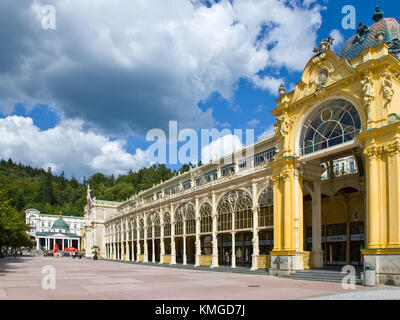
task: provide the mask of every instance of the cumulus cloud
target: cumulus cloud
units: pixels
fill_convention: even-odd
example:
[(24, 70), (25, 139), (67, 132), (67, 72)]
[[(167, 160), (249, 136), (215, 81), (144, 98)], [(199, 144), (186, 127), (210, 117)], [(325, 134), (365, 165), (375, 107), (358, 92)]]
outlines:
[(252, 77), (252, 81), (255, 87), (269, 92), (272, 94), (276, 95), (279, 87), (284, 81), (283, 79), (274, 78), (269, 76), (264, 76), (266, 77), (261, 78), (257, 75), (256, 75)]
[(274, 135), (274, 124), (271, 124), (264, 132), (260, 134), (257, 138), (258, 141), (264, 138), (270, 137), (270, 136)]
[(125, 140), (111, 140), (104, 136), (96, 134), (90, 131), (84, 132), (82, 128), (82, 121), (65, 120), (55, 127), (44, 131), (35, 126), (31, 117), (9, 116), (0, 120), (0, 158), (10, 159), (37, 167), (47, 168), (51, 167), (54, 172), (64, 171), (70, 175), (74, 174), (79, 177), (88, 176), (98, 171), (103, 173), (116, 175), (125, 173), (131, 169), (135, 171), (149, 164), (147, 157), (147, 152), (138, 148), (135, 154), (130, 154), (124, 150)]
[(340, 31), (341, 30), (335, 29), (331, 31), (330, 35), (335, 39), (332, 46), (334, 50), (339, 50), (344, 41), (344, 37)]
[(0, 40), (7, 48), (0, 51), (0, 111), (9, 114), (16, 102), (52, 104), (62, 115), (63, 119), (83, 119), (86, 128), (95, 128), (103, 134), (135, 134), (144, 136), (150, 128), (166, 129), (170, 120), (177, 120), (184, 128), (210, 128), (216, 124), (212, 109), (202, 111), (197, 104), (207, 99), (212, 93), (217, 92), (227, 99), (231, 98), (239, 79), (245, 78), (264, 90), (275, 91), (277, 80), (270, 77), (261, 78), (256, 75), (269, 68), (286, 68), (291, 71), (301, 71), (312, 52), (321, 22), (321, 7), (309, 0), (304, 2), (296, 1), (260, 0), (210, 1), (205, 6), (202, 0), (144, 1), (105, 0), (74, 0), (50, 1), (56, 7), (56, 30), (42, 30), (41, 25), (40, 6), (49, 4), (48, 0), (6, 0), (0, 2)]
[(202, 148), (201, 153), (201, 158), (203, 163), (207, 163), (210, 161), (214, 160), (219, 157), (230, 154), (234, 151), (239, 149), (243, 147), (243, 146), (238, 136), (230, 134), (228, 134), (219, 138), (207, 145)]

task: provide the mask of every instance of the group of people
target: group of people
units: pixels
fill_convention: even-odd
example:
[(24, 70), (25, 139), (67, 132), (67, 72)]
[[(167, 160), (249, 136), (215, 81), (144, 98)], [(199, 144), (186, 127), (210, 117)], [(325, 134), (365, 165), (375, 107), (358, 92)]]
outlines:
[(73, 259), (77, 258), (81, 259), (83, 257), (83, 253), (78, 251), (79, 252), (64, 252), (66, 251), (54, 253), (53, 251), (49, 251), (44, 254), (46, 256), (57, 256), (68, 257), (72, 257)]

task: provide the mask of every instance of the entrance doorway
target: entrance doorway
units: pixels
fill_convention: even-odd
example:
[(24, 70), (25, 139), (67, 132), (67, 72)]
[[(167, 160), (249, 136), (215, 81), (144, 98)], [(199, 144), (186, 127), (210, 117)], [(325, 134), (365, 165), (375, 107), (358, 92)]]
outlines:
[(235, 238), (235, 243), (236, 265), (238, 266), (247, 267), (251, 267), (252, 261), (253, 246), (252, 239), (252, 232), (244, 232), (240, 233), (236, 233)]
[(160, 240), (159, 238), (154, 240), (154, 244), (155, 248), (154, 247), (155, 255), (155, 260), (156, 262), (160, 262)]
[(175, 240), (176, 259), (176, 263), (184, 264), (183, 263), (183, 238), (181, 237), (176, 237)]
[(231, 266), (232, 248), (232, 235), (229, 233), (225, 233), (221, 234), (217, 234), (218, 251), (218, 261), (219, 265)]
[(194, 264), (195, 262), (195, 236), (189, 236), (187, 237), (186, 238), (186, 256), (187, 264)]

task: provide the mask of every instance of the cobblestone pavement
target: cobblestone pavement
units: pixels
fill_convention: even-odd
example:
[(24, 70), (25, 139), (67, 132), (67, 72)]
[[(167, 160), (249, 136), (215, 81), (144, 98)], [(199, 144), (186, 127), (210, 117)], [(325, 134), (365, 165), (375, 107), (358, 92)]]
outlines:
[[(177, 299), (188, 300), (194, 299), (205, 300), (227, 299), (231, 300), (284, 299), (328, 298), (335, 294), (342, 294), (349, 291), (342, 288), (341, 284), (333, 283), (285, 279), (259, 274), (248, 274), (224, 272), (216, 272), (178, 268), (167, 268), (142, 264), (119, 263), (110, 261), (96, 261), (84, 259), (45, 257), (0, 258), (0, 299), (118, 299), (173, 300)], [(46, 290), (42, 288), (42, 279), (47, 275), (42, 273), (43, 267), (50, 265), (56, 269), (56, 288)], [(357, 286), (356, 291), (366, 291), (365, 287)]]

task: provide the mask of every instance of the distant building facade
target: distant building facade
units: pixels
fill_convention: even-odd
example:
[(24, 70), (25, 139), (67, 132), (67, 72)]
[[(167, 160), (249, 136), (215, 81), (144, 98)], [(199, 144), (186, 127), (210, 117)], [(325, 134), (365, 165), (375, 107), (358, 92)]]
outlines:
[(83, 217), (43, 214), (39, 211), (35, 209), (29, 209), (25, 211), (26, 219), (26, 223), (30, 226), (30, 230), (28, 232), (31, 237), (36, 243), (36, 249), (53, 250), (56, 242), (60, 251), (68, 247), (80, 249), (81, 239), (81, 228), (83, 224)]

